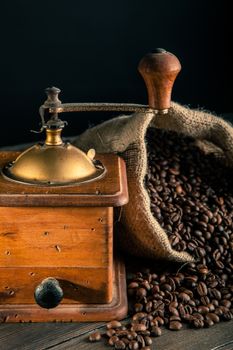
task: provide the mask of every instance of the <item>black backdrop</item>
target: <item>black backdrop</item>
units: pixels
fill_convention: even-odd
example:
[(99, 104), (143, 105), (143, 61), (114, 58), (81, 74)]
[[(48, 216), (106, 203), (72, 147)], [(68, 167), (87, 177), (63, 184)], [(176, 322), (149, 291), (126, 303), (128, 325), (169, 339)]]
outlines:
[[(198, 0), (194, 1), (180, 0), (156, 0), (80, 1), (76, 0), (38, 1), (26, 0), (16, 1), (2, 0), (1, 5), (1, 17), (0, 21), (1, 45), (0, 63), (1, 71), (0, 80), (1, 114), (0, 145), (6, 145), (40, 139), (41, 135), (30, 134), (29, 129), (37, 128), (39, 123), (38, 108), (45, 98), (43, 89), (54, 84), (62, 89), (61, 98), (63, 102), (74, 102), (99, 101), (147, 103), (146, 92), (143, 81), (137, 72), (137, 64), (143, 55), (156, 47), (163, 47), (177, 55), (183, 66), (182, 72), (176, 81), (173, 96), (174, 100), (194, 107), (201, 106), (218, 113), (232, 111), (232, 90), (230, 84), (233, 77), (231, 63), (233, 57), (231, 53), (232, 45), (230, 9), (225, 1)], [(110, 114), (75, 114), (63, 117), (69, 121), (65, 135), (76, 135), (89, 126), (111, 117)]]

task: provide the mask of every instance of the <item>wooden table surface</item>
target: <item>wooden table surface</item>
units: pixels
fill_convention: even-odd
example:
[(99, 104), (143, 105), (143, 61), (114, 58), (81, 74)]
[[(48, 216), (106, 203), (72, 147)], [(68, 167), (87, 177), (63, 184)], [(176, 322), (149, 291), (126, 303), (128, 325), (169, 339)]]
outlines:
[[(46, 350), (50, 349), (57, 350), (82, 350), (86, 349), (95, 350), (113, 349), (104, 345), (104, 342), (90, 343), (87, 339), (90, 332), (95, 329), (104, 331), (105, 327), (105, 323), (67, 323), (63, 324), (53, 323), (39, 324), (0, 324), (0, 350)], [(152, 350), (233, 350), (233, 321), (220, 323), (208, 329), (200, 329), (198, 330), (188, 329), (177, 332), (164, 330), (161, 337), (153, 339), (153, 343)]]

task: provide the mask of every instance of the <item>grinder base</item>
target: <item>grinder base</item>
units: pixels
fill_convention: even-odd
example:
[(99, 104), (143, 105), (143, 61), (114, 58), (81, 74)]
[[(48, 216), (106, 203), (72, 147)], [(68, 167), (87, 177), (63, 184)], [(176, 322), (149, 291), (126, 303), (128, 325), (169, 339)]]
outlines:
[(55, 308), (51, 309), (44, 309), (37, 305), (10, 305), (8, 304), (0, 305), (0, 322), (68, 322), (78, 321), (80, 322), (99, 321), (108, 321), (114, 319), (123, 319), (127, 314), (127, 304), (126, 281), (125, 268), (123, 262), (119, 259), (116, 258), (114, 262), (113, 277), (113, 298), (111, 303), (101, 304), (61, 304)]

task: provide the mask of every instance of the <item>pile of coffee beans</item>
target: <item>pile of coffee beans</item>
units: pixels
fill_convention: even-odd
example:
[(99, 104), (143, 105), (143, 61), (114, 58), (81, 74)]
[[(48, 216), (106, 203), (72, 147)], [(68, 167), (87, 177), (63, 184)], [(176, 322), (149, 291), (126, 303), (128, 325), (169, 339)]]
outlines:
[(145, 350), (150, 350), (150, 346), (152, 342), (151, 336), (158, 336), (149, 331), (147, 326), (145, 322), (145, 317), (140, 315), (143, 313), (134, 316), (132, 321), (125, 326), (120, 322), (116, 320), (110, 321), (112, 322), (107, 323), (106, 328), (106, 332), (102, 334), (98, 331), (91, 333), (89, 337), (89, 341), (94, 342), (99, 341), (102, 337), (106, 339), (106, 345), (112, 346), (116, 349), (120, 349), (124, 350), (125, 349), (136, 350), (140, 349)]
[[(104, 335), (108, 340), (108, 344), (118, 349), (149, 349), (152, 342), (151, 337), (161, 336), (163, 325), (174, 332), (183, 328), (184, 324), (194, 328), (210, 327), (221, 321), (227, 321), (233, 319), (233, 180), (232, 171), (227, 168), (212, 155), (205, 155), (197, 146), (192, 138), (183, 136), (171, 131), (167, 131), (149, 128), (146, 136), (148, 160), (148, 173), (145, 179), (145, 185), (151, 201), (151, 211), (167, 234), (171, 245), (177, 251), (187, 251), (196, 261), (174, 267), (173, 263), (166, 271), (160, 271), (156, 268), (141, 268), (128, 280), (128, 298), (131, 306), (132, 318), (127, 324), (123, 325), (117, 321), (110, 322)], [(101, 338), (98, 334), (96, 341)]]
[(221, 286), (232, 285), (233, 265), (232, 257), (233, 245), (233, 182), (232, 171), (220, 164), (213, 155), (207, 156), (196, 146), (193, 139), (179, 135), (174, 132), (170, 132), (154, 129), (149, 129), (147, 135), (148, 155), (149, 171), (145, 181), (145, 185), (148, 191), (151, 202), (151, 210), (157, 220), (167, 233), (172, 247), (178, 251), (185, 251), (191, 254), (198, 263), (196, 267), (206, 272), (208, 279), (212, 274)]
[(231, 263), (233, 242), (233, 179), (231, 170), (220, 164), (218, 160), (212, 155), (206, 156), (196, 145), (192, 138), (185, 137), (173, 132), (164, 131), (156, 129), (149, 129), (147, 135), (148, 167), (148, 174), (145, 181), (145, 186), (148, 191), (151, 202), (151, 210), (157, 220), (166, 232), (173, 248), (178, 251), (186, 251), (205, 265), (206, 263), (219, 272), (224, 271), (231, 274), (233, 266)]

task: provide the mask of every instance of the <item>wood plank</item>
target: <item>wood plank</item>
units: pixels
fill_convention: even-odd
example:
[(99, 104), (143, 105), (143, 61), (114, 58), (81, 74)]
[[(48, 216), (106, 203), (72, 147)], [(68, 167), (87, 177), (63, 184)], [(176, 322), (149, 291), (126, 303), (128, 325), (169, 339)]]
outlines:
[[(44, 350), (57, 345), (55, 344), (59, 344), (74, 337), (78, 337), (83, 334), (87, 334), (92, 329), (97, 329), (104, 325), (103, 321), (102, 323), (74, 323), (60, 324), (56, 323), (30, 324), (2, 324), (0, 328), (0, 350)], [(69, 348), (63, 347), (67, 350)]]
[[(126, 174), (126, 168), (123, 159), (113, 154), (100, 154), (95, 157), (103, 163), (107, 170), (104, 177), (96, 180), (80, 184), (81, 185), (63, 186), (42, 186), (22, 184), (7, 180), (0, 172), (0, 206), (84, 206), (120, 206), (126, 204), (128, 201), (128, 196)], [(0, 154), (0, 169), (7, 163), (14, 160), (21, 152), (12, 152), (2, 151)]]
[[(199, 349), (204, 350), (215, 350), (219, 349), (224, 350), (228, 350), (233, 349), (233, 336), (232, 331), (233, 323), (231, 322), (226, 324), (222, 323), (213, 327), (209, 329), (205, 329), (197, 330), (189, 329), (177, 332), (173, 332), (168, 330), (164, 330), (163, 335), (159, 338), (154, 338), (151, 348), (153, 350), (165, 349), (168, 350), (195, 350)], [(82, 350), (86, 349), (97, 350), (109, 349), (109, 346), (104, 346), (104, 342), (90, 344), (87, 340), (88, 334), (80, 334), (80, 337), (74, 337), (68, 340), (64, 339), (61, 343), (54, 346), (49, 346), (44, 349), (63, 350), (67, 349), (72, 350), (78, 349)]]
[(7, 267), (45, 266), (52, 267), (86, 267), (111, 267), (112, 255), (112, 236), (113, 208), (98, 207), (94, 208), (54, 208), (48, 207), (16, 208), (0, 207), (0, 267)]
[[(89, 343), (87, 340), (89, 333), (95, 330), (105, 331), (105, 323), (83, 323), (53, 324), (44, 323), (42, 324), (3, 324), (0, 328), (0, 349), (7, 350), (47, 350), (51, 349), (56, 350), (82, 350), (86, 349), (93, 350), (111, 349), (102, 342), (96, 343)], [(224, 322), (207, 329), (195, 330), (191, 329), (183, 330), (178, 332), (174, 332), (167, 330), (163, 330), (163, 335), (159, 338), (154, 338), (151, 350), (158, 350), (162, 349), (171, 350), (219, 350), (233, 350), (233, 321), (225, 323)]]

